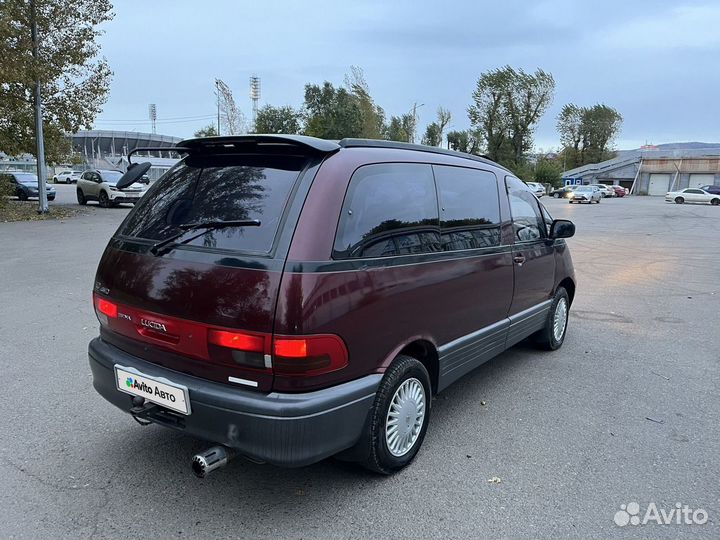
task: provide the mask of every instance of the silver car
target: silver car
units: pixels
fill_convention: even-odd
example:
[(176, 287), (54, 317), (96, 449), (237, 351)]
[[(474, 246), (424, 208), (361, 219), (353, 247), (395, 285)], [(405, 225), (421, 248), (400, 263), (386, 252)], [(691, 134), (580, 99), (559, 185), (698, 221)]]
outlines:
[(600, 203), (603, 196), (600, 190), (594, 186), (576, 186), (569, 201), (570, 205), (574, 202), (581, 203), (586, 202), (591, 204), (593, 202)]

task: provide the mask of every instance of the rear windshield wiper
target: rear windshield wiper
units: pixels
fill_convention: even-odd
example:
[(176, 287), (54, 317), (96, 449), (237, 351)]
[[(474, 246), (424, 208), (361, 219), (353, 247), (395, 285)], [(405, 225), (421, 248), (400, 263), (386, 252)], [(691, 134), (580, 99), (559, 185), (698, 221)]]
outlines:
[[(182, 230), (178, 233), (166, 239), (156, 243), (150, 248), (150, 252), (157, 256), (161, 255), (173, 249), (174, 245), (180, 245), (188, 243), (204, 234), (209, 230), (227, 228), (225, 227), (258, 226), (262, 225), (259, 219), (245, 219), (243, 220), (218, 220), (199, 222), (187, 223), (177, 226)], [(174, 242), (188, 232), (188, 231), (201, 230), (201, 232), (186, 239), (180, 242)]]

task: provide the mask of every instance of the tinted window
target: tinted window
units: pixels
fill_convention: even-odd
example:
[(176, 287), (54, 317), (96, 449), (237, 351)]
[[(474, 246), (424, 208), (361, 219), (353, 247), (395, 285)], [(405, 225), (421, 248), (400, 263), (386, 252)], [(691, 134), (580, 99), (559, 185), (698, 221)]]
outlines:
[[(255, 252), (266, 252), (270, 251), (292, 188), (306, 162), (305, 158), (252, 156), (217, 156), (195, 157), (190, 156), (154, 183), (121, 227), (119, 234), (159, 241), (179, 232), (179, 224), (216, 220), (258, 219), (262, 224), (258, 227), (230, 227), (208, 231), (187, 245)], [(199, 231), (189, 231), (186, 236), (192, 236)]]
[(694, 194), (703, 194), (703, 192), (701, 190), (697, 189), (688, 189), (684, 192)]
[(397, 163), (369, 165), (359, 168), (351, 179), (340, 217), (333, 256), (338, 258), (376, 257), (411, 254), (440, 251), (439, 222), (436, 192), (430, 165)]
[(500, 242), (500, 224), (499, 201), (496, 178), (493, 173), (460, 167), (440, 166), (433, 166), (440, 202), (441, 237), (442, 249), (448, 251), (498, 246)]
[(507, 177), (506, 180), (513, 222), (514, 238), (516, 242), (523, 242), (536, 240), (546, 237), (545, 225), (539, 210), (538, 201), (528, 187), (516, 178), (511, 177)]

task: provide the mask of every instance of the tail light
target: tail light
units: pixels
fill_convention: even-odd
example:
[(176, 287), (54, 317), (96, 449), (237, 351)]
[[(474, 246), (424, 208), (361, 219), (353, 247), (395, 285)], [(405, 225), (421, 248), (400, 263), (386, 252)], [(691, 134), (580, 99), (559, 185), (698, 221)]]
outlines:
[(309, 336), (276, 336), (273, 343), (273, 372), (288, 375), (317, 375), (341, 369), (348, 364), (348, 354), (344, 342), (336, 335), (311, 335)]
[(201, 323), (140, 310), (130, 306), (118, 304), (102, 296), (94, 294), (94, 305), (97, 317), (102, 325), (112, 331), (188, 356), (205, 361), (261, 371), (267, 376), (276, 375), (286, 377), (321, 375), (344, 368), (348, 363), (348, 352), (344, 342), (339, 336), (330, 334), (291, 336), (209, 327)]
[(109, 326), (109, 319), (114, 319), (118, 317), (118, 306), (117, 304), (97, 295), (94, 295), (94, 305), (97, 317), (101, 324), (105, 326)]

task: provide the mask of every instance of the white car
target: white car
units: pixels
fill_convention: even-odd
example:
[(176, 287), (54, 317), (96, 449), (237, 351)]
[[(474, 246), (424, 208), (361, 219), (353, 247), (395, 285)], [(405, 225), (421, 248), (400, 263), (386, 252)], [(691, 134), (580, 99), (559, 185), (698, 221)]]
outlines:
[(121, 203), (129, 203), (136, 204), (145, 193), (145, 188), (137, 183), (123, 189), (117, 189), (116, 184), (123, 174), (123, 172), (114, 170), (90, 170), (84, 172), (78, 181), (76, 190), (78, 203), (84, 205), (89, 201), (93, 200), (98, 202), (101, 207), (106, 207), (115, 206)]
[(582, 185), (580, 186), (575, 186), (570, 199), (568, 202), (571, 204), (575, 202), (579, 204), (586, 202), (592, 204), (593, 202), (600, 203), (603, 196), (600, 190), (596, 186), (590, 185)]
[(591, 184), (591, 186), (596, 187), (601, 193), (604, 198), (609, 197), (614, 197), (617, 195), (616, 194), (613, 189), (608, 186), (604, 184)]
[(82, 171), (64, 171), (54, 175), (52, 179), (54, 183), (65, 183), (63, 184), (77, 183), (82, 174)]
[(674, 202), (677, 204), (682, 204), (686, 202), (691, 203), (709, 203), (713, 205), (720, 205), (720, 195), (716, 194), (713, 194), (698, 188), (687, 188), (678, 191), (668, 192), (665, 197), (666, 202)]
[(539, 198), (545, 195), (546, 193), (545, 187), (541, 184), (536, 182), (526, 182), (526, 183), (533, 191), (538, 198)]

